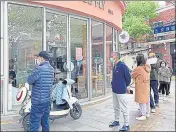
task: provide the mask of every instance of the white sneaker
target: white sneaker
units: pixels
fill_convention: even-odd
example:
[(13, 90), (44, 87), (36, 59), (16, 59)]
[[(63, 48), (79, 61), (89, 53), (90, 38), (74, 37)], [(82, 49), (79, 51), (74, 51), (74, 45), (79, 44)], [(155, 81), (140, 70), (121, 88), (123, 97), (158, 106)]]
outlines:
[(167, 100), (166, 99), (166, 96), (165, 95), (161, 95), (163, 96), (163, 101)]
[(150, 116), (150, 114), (147, 114), (146, 117), (149, 118)]
[(146, 116), (139, 116), (141, 117), (136, 117), (136, 120), (140, 120), (141, 121), (146, 120)]
[(155, 109), (151, 109), (151, 113), (155, 113), (157, 111)]

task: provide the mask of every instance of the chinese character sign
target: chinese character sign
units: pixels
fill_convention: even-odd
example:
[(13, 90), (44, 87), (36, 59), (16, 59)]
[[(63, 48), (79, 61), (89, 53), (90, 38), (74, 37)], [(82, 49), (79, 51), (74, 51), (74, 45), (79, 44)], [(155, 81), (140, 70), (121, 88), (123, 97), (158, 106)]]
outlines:
[(167, 25), (169, 26), (157, 27), (154, 29), (154, 34), (162, 33), (167, 32), (175, 31), (175, 25)]

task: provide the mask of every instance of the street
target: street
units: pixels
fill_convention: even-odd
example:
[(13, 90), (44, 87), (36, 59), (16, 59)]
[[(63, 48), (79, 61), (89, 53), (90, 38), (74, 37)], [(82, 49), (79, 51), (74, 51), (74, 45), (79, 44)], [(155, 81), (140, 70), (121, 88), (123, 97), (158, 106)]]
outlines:
[[(121, 113), (120, 127), (116, 128), (109, 128), (109, 123), (113, 121), (114, 117), (113, 108), (111, 99), (102, 102), (101, 103), (86, 107), (83, 108), (83, 113), (80, 119), (76, 120), (74, 120), (69, 116), (65, 118), (62, 118), (51, 123), (50, 128), (51, 131), (118, 131), (118, 130), (123, 124), (123, 120), (122, 115)], [(151, 114), (151, 117), (145, 121), (138, 121), (134, 118), (139, 115), (138, 106), (139, 105), (134, 102), (134, 95), (128, 95), (128, 103), (130, 114), (130, 119), (131, 131), (175, 131), (175, 83), (173, 80), (171, 88), (171, 95), (168, 96), (166, 101), (164, 101), (160, 100), (160, 106), (155, 114)], [(4, 131), (23, 131), (22, 125), (17, 122), (19, 118), (13, 119), (11, 117), (11, 121), (7, 121), (1, 122), (1, 130)]]

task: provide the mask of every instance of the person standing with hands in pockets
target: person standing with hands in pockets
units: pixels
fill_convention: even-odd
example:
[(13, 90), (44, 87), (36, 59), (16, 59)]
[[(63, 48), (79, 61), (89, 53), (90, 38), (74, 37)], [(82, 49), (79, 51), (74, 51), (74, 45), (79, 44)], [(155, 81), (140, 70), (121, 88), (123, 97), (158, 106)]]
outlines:
[(112, 83), (113, 99), (113, 104), (115, 115), (115, 121), (111, 123), (110, 123), (109, 127), (113, 127), (120, 126), (119, 120), (120, 116), (120, 112), (122, 111), (124, 119), (124, 124), (120, 131), (128, 131), (130, 130), (129, 121), (129, 114), (127, 106), (127, 93), (130, 93), (130, 89), (126, 87), (128, 87), (130, 85), (131, 81), (131, 77), (129, 69), (126, 65), (126, 64), (120, 61), (120, 54), (117, 52), (113, 52), (110, 59), (111, 63), (115, 64), (114, 65), (113, 70), (112, 80), (111, 85)]

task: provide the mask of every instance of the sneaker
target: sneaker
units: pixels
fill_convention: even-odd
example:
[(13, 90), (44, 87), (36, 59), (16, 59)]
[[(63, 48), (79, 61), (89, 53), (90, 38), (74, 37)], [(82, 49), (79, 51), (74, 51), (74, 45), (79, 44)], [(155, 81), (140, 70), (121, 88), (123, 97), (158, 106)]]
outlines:
[(167, 100), (166, 99), (166, 96), (165, 95), (161, 95), (163, 96), (163, 101)]
[(157, 111), (155, 109), (151, 109), (151, 113), (155, 113)]
[(157, 103), (154, 105), (157, 107), (159, 107), (159, 104)]
[(141, 121), (146, 120), (146, 116), (140, 116), (135, 118), (137, 119), (135, 120), (140, 120)]
[(124, 125), (119, 131), (129, 131), (130, 129), (129, 124), (128, 126)]
[(120, 125), (119, 121), (113, 121), (115, 122), (111, 122), (109, 125), (109, 127), (115, 127), (120, 126)]
[(150, 114), (147, 114), (146, 117), (149, 118), (150, 116)]

